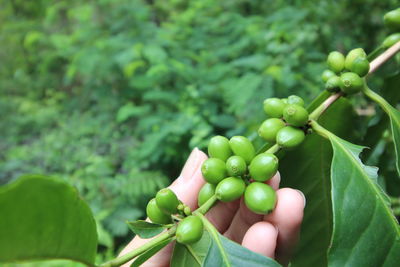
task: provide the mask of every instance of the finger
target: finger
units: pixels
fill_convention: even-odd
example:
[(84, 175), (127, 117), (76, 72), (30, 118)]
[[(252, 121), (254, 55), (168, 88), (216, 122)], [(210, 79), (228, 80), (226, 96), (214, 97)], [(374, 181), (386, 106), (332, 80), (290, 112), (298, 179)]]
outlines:
[(265, 216), (264, 220), (274, 224), (278, 228), (279, 232), (277, 243), (276, 257), (282, 264), (286, 265), (289, 261), (290, 255), (294, 248), (294, 246), (297, 242), (300, 228), (303, 217), (303, 212), (305, 205), (305, 197), (300, 191), (288, 188), (282, 188), (277, 191), (277, 204), (273, 212)]
[(245, 247), (255, 252), (271, 258), (274, 258), (276, 246), (278, 231), (273, 225), (265, 221), (261, 221), (251, 226), (248, 230), (244, 236), (242, 244)]
[(171, 184), (169, 188), (174, 191), (178, 198), (180, 200), (187, 205), (193, 210), (197, 207), (197, 197), (199, 192), (205, 181), (202, 175), (201, 170), (202, 163), (208, 158), (203, 152), (196, 148), (195, 148), (191, 154), (181, 173), (181, 175)]
[(237, 201), (223, 203), (225, 202), (218, 202), (218, 204), (207, 212), (206, 217), (217, 229), (218, 231), (222, 233), (226, 231), (231, 223), (233, 218), (238, 210), (240, 204), (240, 200), (235, 200)]
[[(193, 209), (196, 205), (197, 199), (197, 195), (202, 185), (205, 183), (201, 173), (201, 166), (207, 156), (197, 148), (195, 148), (189, 157), (179, 177), (172, 183), (170, 187), (177, 195), (180, 200)], [(148, 260), (142, 266), (146, 267), (155, 266), (168, 266), (173, 248), (173, 244), (169, 244), (159, 252)], [(130, 251), (137, 248), (150, 241), (152, 239), (142, 239), (137, 236), (121, 251), (120, 255), (123, 255)], [(121, 266), (128, 267), (133, 262), (131, 261)]]
[[(247, 231), (251, 226), (257, 222), (261, 221), (263, 219), (263, 215), (256, 214), (248, 209), (242, 199), (240, 206), (233, 219), (231, 224), (228, 229), (224, 234), (226, 237), (231, 239), (236, 242), (241, 243), (244, 236)], [(273, 178), (267, 181), (268, 184), (276, 190), (279, 186), (280, 180), (280, 176), (279, 171)]]

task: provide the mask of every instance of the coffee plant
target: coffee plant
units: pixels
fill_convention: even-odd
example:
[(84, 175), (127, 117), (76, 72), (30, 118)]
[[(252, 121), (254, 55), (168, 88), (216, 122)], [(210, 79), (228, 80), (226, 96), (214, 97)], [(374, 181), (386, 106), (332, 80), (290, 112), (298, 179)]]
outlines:
[[(397, 70), (395, 88), (400, 83), (398, 70), (400, 45), (400, 7), (385, 14), (384, 22), (390, 32), (378, 48), (368, 54), (361, 48), (352, 49), (346, 54), (334, 50), (327, 57), (327, 69), (321, 73), (326, 88), (307, 107), (301, 97), (294, 95), (283, 98), (268, 98), (258, 105), (265, 112), (267, 119), (260, 124), (257, 135), (265, 142), (260, 146), (254, 145), (253, 138), (242, 136), (225, 137), (220, 135), (212, 137), (208, 144), (208, 159), (203, 162), (201, 169), (204, 179), (204, 184), (197, 196), (198, 208), (192, 210), (169, 188), (162, 189), (147, 204), (146, 212), (149, 220), (128, 221), (129, 228), (138, 236), (149, 241), (143, 245), (121, 256), (101, 264), (95, 262), (97, 243), (96, 225), (90, 209), (71, 186), (53, 178), (36, 175), (24, 176), (0, 188), (0, 262), (9, 262), (27, 260), (60, 258), (74, 260), (90, 266), (111, 267), (131, 262), (131, 266), (139, 266), (170, 243), (175, 242), (170, 266), (281, 266), (276, 261), (253, 252), (222, 236), (204, 215), (218, 202), (230, 202), (243, 197), (245, 205), (256, 214), (268, 214), (274, 210), (277, 200), (276, 192), (266, 183), (280, 170), (283, 180), (304, 177), (305, 181), (291, 182), (309, 196), (317, 182), (323, 183), (325, 192), (318, 192), (316, 197), (308, 199), (308, 205), (316, 209), (324, 208), (328, 215), (324, 218), (315, 217), (311, 211), (307, 209), (298, 251), (291, 262), (292, 266), (396, 266), (400, 260), (400, 229), (394, 214), (399, 214), (400, 199), (389, 198), (382, 188), (376, 167), (364, 165), (360, 156), (365, 147), (351, 143), (341, 137), (358, 140), (352, 136), (352, 126), (358, 122), (352, 108), (351, 97), (365, 97), (378, 105), (389, 118), (389, 132), (383, 124), (379, 133), (392, 137), (396, 158), (397, 177), (400, 173), (400, 112), (368, 85), (374, 74), (389, 59), (394, 58)], [(315, 236), (322, 232), (329, 242), (313, 243)], [(367, 131), (363, 139), (373, 144), (372, 138)], [(322, 181), (312, 181), (315, 177), (326, 179)], [(390, 92), (392, 97), (397, 97), (398, 92)], [(323, 225), (323, 229), (311, 229)], [(319, 206), (322, 200), (325, 207)]]

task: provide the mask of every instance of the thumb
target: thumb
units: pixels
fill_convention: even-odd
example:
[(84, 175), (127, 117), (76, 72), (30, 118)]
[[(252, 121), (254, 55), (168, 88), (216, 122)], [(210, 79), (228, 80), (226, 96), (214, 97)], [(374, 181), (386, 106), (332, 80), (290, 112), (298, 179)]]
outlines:
[[(195, 148), (191, 153), (182, 170), (180, 175), (169, 187), (177, 194), (178, 198), (192, 209), (196, 208), (197, 200), (197, 195), (203, 184), (205, 183), (202, 177), (201, 168), (202, 163), (207, 157), (204, 153), (197, 148)], [(141, 266), (168, 266), (173, 248), (173, 244), (169, 244), (148, 260)], [(121, 251), (120, 256), (125, 254), (137, 248), (150, 241), (152, 239), (142, 239), (137, 236)], [(121, 266), (125, 267), (129, 267), (133, 260)]]

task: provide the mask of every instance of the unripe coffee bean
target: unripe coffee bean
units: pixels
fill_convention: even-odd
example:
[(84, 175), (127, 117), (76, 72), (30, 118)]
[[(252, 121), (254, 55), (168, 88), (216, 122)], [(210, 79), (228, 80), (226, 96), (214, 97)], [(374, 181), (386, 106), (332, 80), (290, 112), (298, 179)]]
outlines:
[(245, 183), (242, 179), (235, 177), (229, 177), (224, 179), (217, 185), (216, 190), (216, 194), (217, 198), (223, 202), (229, 202), (237, 199), (241, 197), (242, 196), (244, 192), (246, 187)]
[(265, 112), (269, 117), (276, 118), (281, 118), (283, 110), (286, 105), (281, 99), (275, 98), (269, 98), (263, 101), (263, 108)]
[(288, 104), (294, 104), (304, 107), (304, 100), (300, 97), (296, 95), (292, 95), (288, 97)]
[(382, 43), (382, 47), (385, 49), (386, 49), (392, 46), (399, 41), (400, 41), (400, 33), (396, 33), (392, 34), (387, 37), (386, 37)]
[(254, 182), (247, 186), (244, 195), (244, 200), (245, 204), (249, 209), (255, 213), (260, 214), (267, 214), (271, 212), (275, 207), (277, 201), (276, 192), (269, 185), (262, 183), (258, 182)]
[(206, 202), (213, 196), (214, 196), (215, 192), (216, 185), (208, 183), (205, 183), (202, 187), (198, 194), (198, 205), (199, 207), (203, 205)]
[(158, 206), (155, 198), (154, 198), (150, 200), (147, 205), (146, 210), (147, 215), (149, 218), (153, 223), (162, 224), (167, 224), (171, 222), (172, 221), (170, 216), (164, 213)]
[(177, 208), (180, 203), (176, 195), (172, 190), (168, 188), (164, 188), (157, 192), (155, 199), (156, 199), (157, 206), (165, 213), (171, 215), (169, 214), (174, 214), (178, 212)]
[(362, 48), (358, 48), (351, 50), (346, 56), (345, 63), (345, 67), (346, 69), (351, 71), (352, 64), (356, 58), (360, 57), (362, 58), (366, 58), (367, 56), (365, 52)]
[(284, 148), (291, 148), (295, 147), (299, 145), (304, 141), (305, 137), (305, 136), (304, 132), (300, 129), (291, 126), (287, 126), (283, 128), (277, 133), (276, 142), (277, 144)]
[(329, 69), (336, 73), (339, 73), (344, 69), (345, 59), (343, 54), (337, 51), (333, 51), (328, 55), (327, 62)]
[(351, 72), (346, 72), (341, 75), (341, 81), (342, 85), (341, 90), (345, 93), (349, 95), (354, 94), (360, 92), (364, 85), (362, 78), (355, 73)]
[(179, 223), (177, 227), (176, 234), (177, 243), (178, 242), (184, 244), (192, 244), (200, 240), (203, 234), (204, 228), (203, 223), (199, 217), (191, 215), (185, 218), (181, 221)]
[(208, 147), (208, 155), (213, 158), (218, 158), (222, 160), (222, 161), (226, 161), (232, 154), (232, 152), (229, 145), (229, 141), (226, 137), (220, 136), (215, 136), (210, 139), (210, 141)]
[(255, 155), (255, 150), (253, 145), (249, 139), (243, 136), (235, 136), (230, 139), (229, 143), (232, 150), (234, 154), (241, 157), (245, 160), (246, 164), (249, 164), (254, 157)]
[(389, 12), (384, 15), (384, 23), (390, 30), (395, 31), (400, 31), (400, 7)]
[(252, 160), (252, 161), (249, 167), (249, 171), (252, 179), (256, 181), (263, 182), (268, 180), (272, 178), (276, 173), (278, 169), (278, 164), (279, 160), (278, 159), (274, 154), (270, 153), (262, 153), (258, 155)]
[(326, 83), (330, 78), (336, 76), (336, 75), (333, 71), (329, 70), (325, 70), (322, 74), (321, 76), (323, 81)]
[(285, 107), (283, 114), (284, 119), (288, 124), (299, 127), (303, 126), (307, 124), (309, 118), (309, 114), (307, 110), (304, 108), (298, 105), (292, 104), (290, 104)]
[(231, 156), (226, 162), (226, 166), (227, 172), (229, 176), (233, 176), (238, 177), (243, 175), (246, 173), (247, 167), (245, 160), (241, 157), (239, 156)]
[(370, 64), (366, 57), (359, 57), (355, 59), (351, 65), (351, 71), (357, 74), (361, 77), (363, 77), (367, 74), (368, 74), (370, 68)]
[(209, 158), (203, 162), (201, 169), (204, 179), (209, 183), (216, 184), (226, 177), (226, 167), (225, 162), (217, 158)]
[(325, 86), (326, 90), (333, 93), (338, 92), (339, 92), (342, 85), (340, 77), (336, 76), (332, 76), (326, 83)]
[(269, 142), (275, 142), (277, 132), (284, 127), (285, 127), (285, 123), (283, 120), (276, 118), (272, 118), (268, 119), (263, 122), (258, 130), (258, 134), (265, 140)]

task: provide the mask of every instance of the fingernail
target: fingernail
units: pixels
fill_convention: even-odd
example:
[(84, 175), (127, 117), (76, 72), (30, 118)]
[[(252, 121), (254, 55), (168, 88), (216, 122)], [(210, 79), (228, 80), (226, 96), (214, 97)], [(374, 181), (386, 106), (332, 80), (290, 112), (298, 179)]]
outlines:
[(200, 157), (198, 156), (200, 155), (199, 150), (196, 146), (192, 151), (183, 168), (181, 173), (179, 177), (179, 179), (184, 179), (182, 180), (189, 179), (193, 176), (194, 173), (198, 167)]
[(304, 204), (304, 208), (306, 205), (306, 198), (303, 192), (299, 190), (296, 189), (296, 191), (298, 191), (301, 195), (303, 198)]

